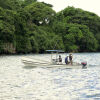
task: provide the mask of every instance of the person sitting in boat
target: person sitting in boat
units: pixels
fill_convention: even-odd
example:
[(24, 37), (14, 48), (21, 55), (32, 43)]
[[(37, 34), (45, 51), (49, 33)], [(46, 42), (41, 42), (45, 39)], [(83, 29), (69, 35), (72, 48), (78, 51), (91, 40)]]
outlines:
[(60, 64), (62, 63), (62, 59), (60, 54), (58, 59)]
[(72, 63), (73, 57), (71, 53), (69, 55), (69, 59), (71, 66), (73, 62)]
[(65, 59), (65, 63), (68, 64), (69, 63), (68, 60), (68, 56), (66, 56)]

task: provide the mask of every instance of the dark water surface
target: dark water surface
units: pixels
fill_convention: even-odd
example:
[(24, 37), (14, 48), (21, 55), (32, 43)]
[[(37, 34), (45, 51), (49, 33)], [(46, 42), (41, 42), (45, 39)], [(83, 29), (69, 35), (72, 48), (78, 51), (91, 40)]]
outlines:
[[(26, 67), (22, 64), (21, 59), (22, 57), (37, 58), (44, 60), (42, 59), (49, 61), (50, 59), (50, 55), (48, 54), (40, 54), (36, 55), (30, 54), (32, 55), (11, 56), (0, 56), (0, 100), (100, 100), (100, 53), (75, 53), (74, 55), (73, 53), (74, 59), (74, 61), (77, 62), (87, 61), (87, 62), (89, 66), (87, 69), (74, 69), (58, 68), (54, 68), (38, 67), (32, 68), (34, 67)], [(63, 59), (63, 61), (66, 55), (67, 54), (62, 54)]]

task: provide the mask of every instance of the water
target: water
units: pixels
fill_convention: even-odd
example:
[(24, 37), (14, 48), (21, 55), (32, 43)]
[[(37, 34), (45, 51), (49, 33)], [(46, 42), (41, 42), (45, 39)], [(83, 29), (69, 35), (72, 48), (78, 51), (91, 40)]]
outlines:
[[(56, 68), (52, 68), (38, 67), (32, 68), (34, 67), (25, 67), (21, 62), (21, 58), (24, 56), (24, 57), (35, 58), (43, 59), (50, 60), (50, 55), (48, 54), (41, 54), (35, 55), (31, 54), (31, 55), (11, 56), (1, 56), (0, 59), (0, 100), (100, 100), (100, 53), (77, 53), (72, 55), (74, 55), (74, 61), (79, 62), (83, 61), (87, 61), (89, 66), (89, 68), (85, 69), (76, 69)], [(62, 54), (63, 59), (66, 55), (67, 54)]]

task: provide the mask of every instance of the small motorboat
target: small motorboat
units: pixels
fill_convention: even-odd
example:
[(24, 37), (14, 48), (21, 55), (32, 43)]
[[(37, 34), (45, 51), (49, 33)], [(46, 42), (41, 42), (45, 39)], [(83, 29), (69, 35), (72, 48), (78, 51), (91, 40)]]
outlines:
[(51, 52), (56, 52), (56, 56), (55, 60), (52, 56), (53, 56), (53, 53), (51, 53), (51, 59), (50, 63), (49, 61), (47, 61), (37, 59), (33, 59), (24, 57), (21, 59), (23, 64), (26, 66), (39, 67), (49, 67), (50, 68), (55, 67), (59, 67), (72, 68), (87, 68), (87, 62), (77, 63), (78, 62), (73, 62), (72, 66), (71, 64), (67, 64), (59, 62), (59, 59), (58, 61), (57, 56), (59, 52), (64, 52), (60, 50), (45, 50)]

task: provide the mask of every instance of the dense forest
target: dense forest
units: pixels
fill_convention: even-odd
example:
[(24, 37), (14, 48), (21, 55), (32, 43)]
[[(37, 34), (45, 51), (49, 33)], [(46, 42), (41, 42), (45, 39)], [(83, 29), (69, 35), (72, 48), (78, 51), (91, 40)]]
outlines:
[(52, 8), (52, 6), (53, 5), (42, 2), (38, 2), (37, 0), (0, 0), (0, 54), (10, 54), (29, 53), (44, 53), (46, 49), (61, 49), (66, 51), (67, 52), (99, 52), (100, 50), (100, 17), (95, 14), (91, 12), (85, 11), (81, 9), (72, 7), (68, 7), (61, 11), (56, 13)]

